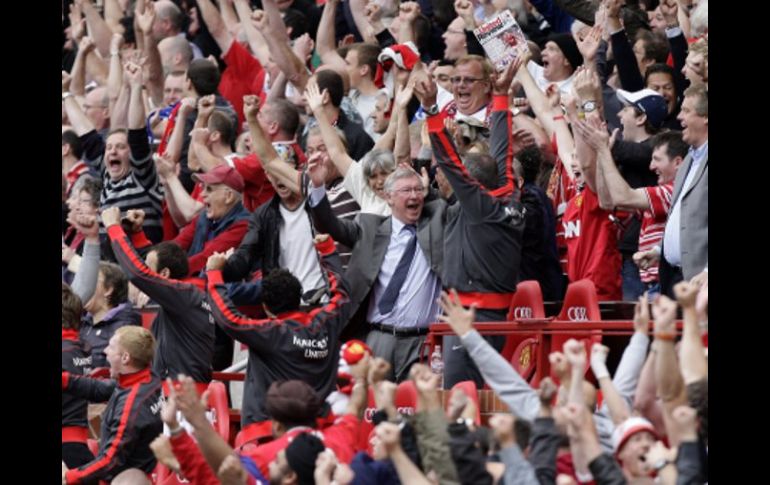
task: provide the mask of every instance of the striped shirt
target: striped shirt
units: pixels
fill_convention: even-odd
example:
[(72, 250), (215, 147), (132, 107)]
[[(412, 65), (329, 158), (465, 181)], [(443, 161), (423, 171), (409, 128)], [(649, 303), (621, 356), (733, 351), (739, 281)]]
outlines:
[[(103, 185), (100, 201), (100, 209), (115, 206), (119, 207), (122, 214), (131, 209), (142, 209), (145, 213), (145, 218), (143, 226), (148, 237), (155, 242), (160, 242), (162, 235), (161, 215), (164, 196), (151, 154), (147, 136), (144, 129), (137, 129), (128, 131), (128, 141), (130, 152), (131, 171), (126, 176), (119, 180), (112, 180), (103, 163), (105, 144), (101, 142), (101, 150), (97, 158), (91, 162), (91, 166), (98, 169), (102, 175)], [(100, 136), (94, 131), (82, 137)], [(101, 226), (100, 233), (105, 234), (105, 230)]]
[[(642, 212), (642, 223), (639, 238), (639, 251), (647, 251), (661, 244), (667, 220), (667, 215), (672, 203), (673, 187), (673, 182), (651, 187), (643, 187), (648, 200), (650, 209)], [(649, 283), (658, 281), (658, 263), (656, 262), (645, 270), (640, 269), (640, 275), (642, 282)]]
[[(341, 219), (353, 220), (360, 211), (360, 207), (349, 192), (345, 188), (342, 177), (330, 183), (326, 190), (326, 193), (332, 209), (335, 216)], [(341, 261), (343, 267), (343, 271), (347, 270), (348, 264), (351, 256), (352, 250), (346, 246), (336, 242)]]

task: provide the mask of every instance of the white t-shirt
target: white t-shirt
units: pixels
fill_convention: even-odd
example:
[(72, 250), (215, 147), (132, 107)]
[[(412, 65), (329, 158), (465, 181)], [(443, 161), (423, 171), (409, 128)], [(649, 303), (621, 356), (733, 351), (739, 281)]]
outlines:
[(374, 131), (374, 120), (373, 115), (375, 110), (376, 102), (379, 92), (373, 95), (366, 95), (355, 89), (350, 89), (349, 97), (354, 107), (360, 115), (363, 122), (363, 127), (367, 134), (374, 139), (375, 135), (377, 135)]
[(322, 273), (318, 255), (314, 245), (309, 218), (302, 204), (292, 212), (279, 203), (279, 210), (284, 222), (279, 231), (280, 250), (279, 263), (281, 267), (290, 271), (302, 284), (303, 293), (326, 286)]
[(540, 90), (544, 92), (549, 84), (556, 84), (559, 88), (562, 102), (567, 95), (571, 96), (573, 77), (574, 79), (574, 73), (564, 80), (553, 83), (544, 78), (544, 68), (533, 61), (529, 61), (527, 64), (527, 69), (531, 74)]
[(356, 201), (361, 208), (360, 213), (371, 213), (386, 216), (391, 215), (391, 210), (387, 202), (376, 195), (371, 189), (363, 172), (363, 168), (360, 162), (356, 162), (351, 164), (344, 178), (344, 187)]

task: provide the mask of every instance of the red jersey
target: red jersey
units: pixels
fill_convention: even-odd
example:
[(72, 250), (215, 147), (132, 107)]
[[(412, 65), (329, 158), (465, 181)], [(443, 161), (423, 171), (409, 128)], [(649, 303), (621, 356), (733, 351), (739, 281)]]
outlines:
[[(651, 187), (643, 187), (649, 203), (650, 209), (642, 212), (642, 221), (639, 239), (639, 251), (647, 251), (661, 243), (663, 236), (667, 219), (667, 215), (672, 205), (673, 186), (673, 182), (670, 183)], [(641, 282), (648, 283), (658, 281), (658, 266), (657, 262), (646, 270), (640, 269)]]
[(349, 464), (352, 460), (356, 452), (355, 446), (357, 442), (358, 430), (360, 423), (359, 419), (352, 415), (348, 414), (342, 416), (331, 426), (320, 431), (305, 427), (292, 428), (279, 438), (259, 446), (254, 450), (241, 453), (252, 458), (264, 476), (269, 476), (269, 465), (276, 457), (279, 452), (287, 447), (292, 439), (300, 433), (312, 432), (323, 442), (326, 448), (330, 448), (335, 454), (339, 462)]
[(577, 192), (574, 180), (569, 177), (561, 160), (557, 158), (555, 166), (551, 174), (546, 192), (548, 196), (552, 201), (556, 223), (556, 245), (563, 274), (568, 275), (568, 267), (567, 246), (564, 234), (564, 230), (561, 222), (567, 203)]
[(568, 274), (570, 282), (588, 278), (596, 285), (598, 300), (603, 301), (622, 300), (621, 281), (621, 256), (617, 248), (618, 230), (609, 218), (611, 212), (600, 208), (598, 196), (586, 186), (583, 191), (572, 198), (568, 203), (562, 221), (568, 252)]
[(265, 72), (260, 62), (254, 57), (237, 41), (233, 41), (228, 51), (221, 57), (227, 66), (222, 74), (218, 88), (221, 95), (231, 103), (238, 117), (239, 125), (236, 132), (239, 132), (244, 121), (243, 106), (243, 95), (262, 95), (265, 77)]

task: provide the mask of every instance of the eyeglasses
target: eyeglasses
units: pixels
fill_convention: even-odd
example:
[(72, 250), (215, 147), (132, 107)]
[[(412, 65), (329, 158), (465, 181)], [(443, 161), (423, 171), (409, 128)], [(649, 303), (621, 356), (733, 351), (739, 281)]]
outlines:
[(413, 194), (418, 195), (424, 195), (424, 189), (421, 187), (407, 187), (405, 188), (397, 189), (393, 191), (393, 192), (406, 196), (408, 196)]
[(460, 77), (456, 76), (450, 78), (451, 83), (454, 85), (462, 84), (463, 85), (469, 85), (475, 82), (484, 81), (486, 80), (483, 78), (478, 78)]

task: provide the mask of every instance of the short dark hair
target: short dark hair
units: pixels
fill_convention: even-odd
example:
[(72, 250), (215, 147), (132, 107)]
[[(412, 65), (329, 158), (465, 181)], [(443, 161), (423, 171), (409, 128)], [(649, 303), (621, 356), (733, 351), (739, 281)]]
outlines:
[(350, 46), (350, 50), (354, 50), (357, 52), (359, 65), (365, 65), (369, 67), (370, 76), (373, 80), (376, 75), (378, 61), (378, 57), (382, 49), (378, 45), (367, 43), (357, 43)]
[(532, 432), (532, 425), (530, 421), (523, 419), (515, 418), (513, 426), (514, 436), (517, 444), (522, 451), (526, 449), (529, 444)]
[(157, 268), (158, 272), (165, 268), (169, 269), (170, 273), (169, 277), (172, 279), (181, 279), (187, 277), (189, 272), (189, 265), (186, 252), (178, 245), (170, 241), (165, 241), (151, 247), (150, 252), (155, 251), (157, 256)]
[(283, 21), (287, 28), (291, 27), (290, 39), (293, 40), (309, 32), (309, 23), (306, 15), (299, 11), (291, 8), (282, 13)]
[(463, 158), (463, 162), (471, 176), (488, 189), (497, 189), (500, 185), (498, 175), (497, 164), (494, 158), (485, 153), (466, 153)]
[(190, 64), (187, 71), (187, 77), (191, 82), (196, 92), (200, 96), (205, 96), (216, 93), (220, 79), (220, 73), (217, 65), (206, 59), (194, 59)]
[(215, 131), (219, 133), (224, 144), (230, 147), (231, 150), (234, 150), (234, 145), (236, 137), (236, 128), (230, 116), (221, 110), (215, 109), (211, 114), (208, 123), (211, 131)]
[(543, 164), (543, 154), (539, 147), (535, 146), (528, 146), (518, 152), (516, 156), (521, 165), (522, 171), (522, 178), (525, 183), (533, 183), (535, 182)]
[(62, 328), (77, 330), (79, 329), (83, 310), (82, 302), (79, 296), (66, 283), (62, 282)]
[(110, 307), (113, 308), (128, 300), (128, 280), (125, 274), (119, 266), (113, 263), (102, 261), (99, 265), (99, 270), (103, 279), (103, 286), (113, 290), (107, 301)]
[(661, 146), (666, 146), (666, 153), (668, 157), (673, 159), (679, 156), (683, 158), (687, 155), (690, 146), (682, 139), (682, 132), (674, 130), (669, 130), (657, 134), (652, 137), (651, 141), (653, 149), (656, 149)]
[(73, 130), (67, 130), (62, 133), (62, 145), (68, 144), (73, 154), (77, 159), (81, 158), (83, 154), (83, 150), (82, 145), (80, 139), (77, 135)]
[(270, 107), (270, 114), (276, 121), (281, 131), (292, 137), (295, 136), (298, 130), (300, 122), (299, 112), (295, 104), (283, 98), (277, 98), (269, 101), (268, 104)]
[(292, 273), (285, 269), (279, 268), (274, 268), (262, 281), (262, 301), (272, 313), (278, 314), (299, 309), (302, 293), (302, 287), (299, 281)]
[(342, 77), (336, 72), (332, 70), (323, 70), (315, 73), (316, 80), (318, 85), (319, 91), (323, 92), (325, 88), (329, 93), (331, 102), (333, 106), (339, 108), (344, 94), (344, 86)]
[(665, 63), (670, 51), (669, 44), (665, 34), (640, 29), (636, 35), (636, 41), (642, 41), (644, 48), (644, 59), (652, 59), (657, 63)]
[(316, 428), (316, 419), (323, 403), (319, 396), (309, 384), (300, 380), (289, 380), (287, 381), (276, 381), (271, 384), (267, 391), (264, 403), (265, 412), (271, 418), (287, 427), (306, 426)]
[(644, 83), (646, 87), (649, 78), (652, 74), (659, 73), (663, 73), (669, 75), (673, 84), (675, 77), (675, 72), (673, 68), (663, 62), (657, 62), (648, 66), (644, 74)]

